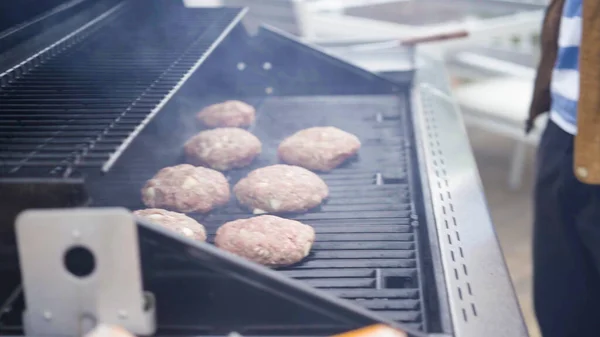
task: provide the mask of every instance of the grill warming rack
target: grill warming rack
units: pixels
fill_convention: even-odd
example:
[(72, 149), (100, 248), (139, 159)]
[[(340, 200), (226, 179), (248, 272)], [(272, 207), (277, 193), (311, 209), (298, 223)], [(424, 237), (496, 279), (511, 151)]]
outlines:
[(100, 167), (107, 172), (129, 143), (181, 86), (240, 19), (244, 10), (229, 8), (189, 10), (184, 7), (157, 2), (152, 6), (143, 1), (127, 1), (119, 4), (87, 25), (81, 31), (54, 44), (48, 51), (32, 57), (28, 61), (3, 75), (3, 84), (0, 90), (2, 116), (0, 123), (1, 170), (3, 174), (70, 176), (73, 167)]

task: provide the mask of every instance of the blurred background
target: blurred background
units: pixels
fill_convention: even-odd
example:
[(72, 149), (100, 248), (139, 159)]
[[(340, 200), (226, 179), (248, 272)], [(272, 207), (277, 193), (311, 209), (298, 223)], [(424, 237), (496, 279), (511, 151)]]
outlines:
[(446, 61), (456, 100), (462, 111), (481, 176), (492, 216), (531, 336), (539, 336), (532, 305), (531, 292), (531, 230), (532, 226), (531, 197), (535, 148), (545, 121), (539, 120), (535, 131), (526, 137), (523, 131), (533, 87), (534, 70), (538, 60), (541, 22), (548, 0), (291, 0), (186, 0), (187, 6), (250, 6), (245, 24), (251, 31), (261, 23), (266, 23), (296, 36), (300, 39), (319, 46), (331, 54), (372, 71), (384, 72), (410, 69), (411, 65), (399, 61), (406, 49), (401, 43), (439, 34), (469, 35), (465, 37), (419, 43), (418, 48), (437, 55)]

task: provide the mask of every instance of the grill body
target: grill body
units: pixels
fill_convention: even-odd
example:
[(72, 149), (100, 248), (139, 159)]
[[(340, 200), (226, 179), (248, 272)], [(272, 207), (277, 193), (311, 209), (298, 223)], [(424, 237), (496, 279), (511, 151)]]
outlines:
[(55, 56), (40, 56), (39, 65), (33, 64), (19, 77), (8, 81), (2, 88), (2, 101), (3, 121), (0, 132), (4, 174), (63, 176), (69, 176), (71, 164), (80, 167), (102, 167), (105, 172), (119, 153), (119, 148), (151, 118), (170, 93), (175, 90), (187, 73), (191, 71), (199, 60), (205, 57), (225, 30), (240, 13), (239, 9), (208, 9), (201, 11), (189, 11), (181, 6), (146, 6), (138, 2), (124, 2), (113, 7), (105, 19), (89, 26), (86, 30), (59, 44)]
[[(428, 257), (427, 234), (419, 219), (420, 201), (415, 203), (417, 184), (408, 100), (409, 82), (399, 85), (347, 65), (271, 30), (251, 39), (236, 21), (241, 10), (228, 8), (192, 10), (158, 1), (147, 7), (136, 1), (118, 3), (99, 20), (58, 45), (66, 49), (30, 68), (4, 85), (1, 91), (3, 116), (0, 125), (4, 179), (39, 177), (78, 180), (84, 190), (64, 205), (117, 206), (140, 209), (140, 187), (161, 168), (182, 163), (182, 144), (201, 129), (194, 121), (194, 114), (208, 104), (228, 99), (242, 99), (258, 107), (258, 120), (251, 131), (263, 141), (263, 155), (248, 168), (227, 173), (232, 185), (254, 168), (277, 163), (276, 147), (285, 136), (309, 126), (333, 125), (358, 135), (364, 146), (358, 159), (324, 177), (331, 190), (331, 199), (318, 210), (289, 216), (316, 227), (317, 241), (310, 257), (298, 265), (282, 269), (281, 273), (354, 302), (392, 320), (405, 323), (418, 330), (440, 331), (439, 316), (428, 316), (428, 307), (437, 307), (435, 281), (423, 286), (426, 279), (433, 280), (433, 271), (421, 260)], [(191, 331), (215, 334), (231, 327), (232, 322), (221, 319), (231, 307), (208, 301), (200, 284), (213, 288), (217, 283), (190, 269), (184, 258), (146, 246), (144, 282), (162, 304), (158, 319), (160, 328), (173, 333)], [(238, 309), (245, 314), (238, 317), (237, 331), (248, 333), (336, 332), (316, 317), (275, 316), (261, 322), (261, 315), (249, 315), (257, 304), (245, 300), (249, 307)], [(207, 215), (191, 214), (207, 227), (211, 240), (217, 228), (226, 221), (252, 216), (234, 202)], [(11, 324), (20, 324), (17, 315), (5, 317)], [(221, 287), (223, 298), (236, 287)], [(186, 297), (191, 305), (178, 305)], [(267, 95), (268, 87), (276, 95)]]
[[(445, 255), (437, 211), (448, 210), (431, 191), (442, 186), (426, 168), (449, 160), (438, 149), (432, 163), (423, 149), (435, 126), (418, 131), (419, 119), (427, 114), (417, 108), (422, 101), (414, 94), (423, 84), (414, 81), (443, 81), (435, 70), (422, 76), (409, 71), (386, 79), (343, 62), (274, 29), (262, 28), (256, 36), (249, 36), (239, 22), (245, 11), (232, 8), (187, 10), (175, 1), (131, 1), (103, 2), (107, 9), (84, 25), (3, 73), (0, 92), (0, 192), (9, 196), (0, 211), (0, 301), (10, 310), (0, 313), (0, 333), (21, 334), (23, 294), (18, 291), (19, 276), (13, 227), (14, 216), (27, 207), (120, 206), (133, 210), (141, 208), (140, 187), (162, 167), (183, 163), (182, 143), (202, 129), (193, 121), (195, 113), (205, 106), (228, 99), (241, 99), (257, 107), (257, 123), (250, 129), (263, 142), (263, 153), (250, 167), (226, 173), (232, 185), (252, 169), (276, 163), (276, 148), (281, 140), (299, 129), (328, 124), (356, 134), (364, 144), (358, 157), (330, 173), (320, 175), (330, 187), (330, 198), (318, 210), (285, 216), (313, 225), (318, 235), (311, 254), (301, 263), (276, 271), (364, 308), (380, 316), (426, 333), (448, 335), (464, 331), (467, 309), (473, 310), (474, 335), (488, 328), (481, 318), (491, 319), (489, 307), (481, 306), (477, 313), (469, 279), (456, 290), (446, 284), (454, 268), (455, 253)], [(316, 312), (299, 311), (288, 302), (240, 286), (239, 282), (192, 263), (180, 249), (163, 248), (149, 232), (140, 231), (144, 287), (157, 296), (159, 335), (221, 335), (233, 330), (249, 335), (330, 335), (346, 328)], [(217, 228), (226, 221), (252, 216), (233, 202), (206, 215), (190, 214), (207, 227), (210, 242)], [(14, 58), (0, 54), (0, 68)], [(446, 113), (450, 104), (436, 103), (436, 109)], [(75, 17), (98, 10), (97, 4)], [(506, 269), (496, 271), (504, 283)], [(457, 296), (471, 303), (453, 302)], [(265, 279), (265, 289), (275, 280)], [(438, 168), (437, 177), (447, 172)]]

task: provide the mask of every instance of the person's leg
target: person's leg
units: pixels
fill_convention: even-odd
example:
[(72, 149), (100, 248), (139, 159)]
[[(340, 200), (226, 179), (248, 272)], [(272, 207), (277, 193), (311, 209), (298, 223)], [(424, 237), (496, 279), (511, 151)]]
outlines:
[(590, 310), (597, 325), (588, 328), (588, 335), (600, 336), (600, 307), (597, 306), (600, 301), (600, 186), (595, 186), (585, 185), (589, 195), (588, 202), (584, 204), (581, 211), (577, 214), (577, 224), (580, 236), (584, 244), (585, 249), (587, 253), (589, 264), (593, 266), (589, 271), (588, 283), (589, 295), (593, 300), (595, 304)]
[(540, 329), (544, 337), (596, 336), (600, 335), (600, 330), (596, 330), (600, 317), (594, 311), (596, 304), (594, 291), (600, 284), (592, 286), (590, 281), (594, 274), (590, 258), (583, 245), (576, 221), (577, 215), (590, 198), (584, 184), (578, 183), (573, 174), (573, 136), (563, 131), (550, 121), (538, 148), (537, 175), (534, 196), (534, 245), (533, 249), (534, 269), (534, 303)]

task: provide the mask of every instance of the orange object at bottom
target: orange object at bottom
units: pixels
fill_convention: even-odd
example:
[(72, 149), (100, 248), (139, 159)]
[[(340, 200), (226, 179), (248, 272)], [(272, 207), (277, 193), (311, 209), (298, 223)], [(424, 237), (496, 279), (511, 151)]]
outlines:
[(402, 331), (398, 330), (382, 324), (377, 324), (354, 330), (339, 334), (331, 337), (407, 337), (406, 333)]
[(99, 324), (91, 331), (84, 335), (84, 337), (136, 337), (130, 333), (126, 330), (121, 327), (113, 325)]

